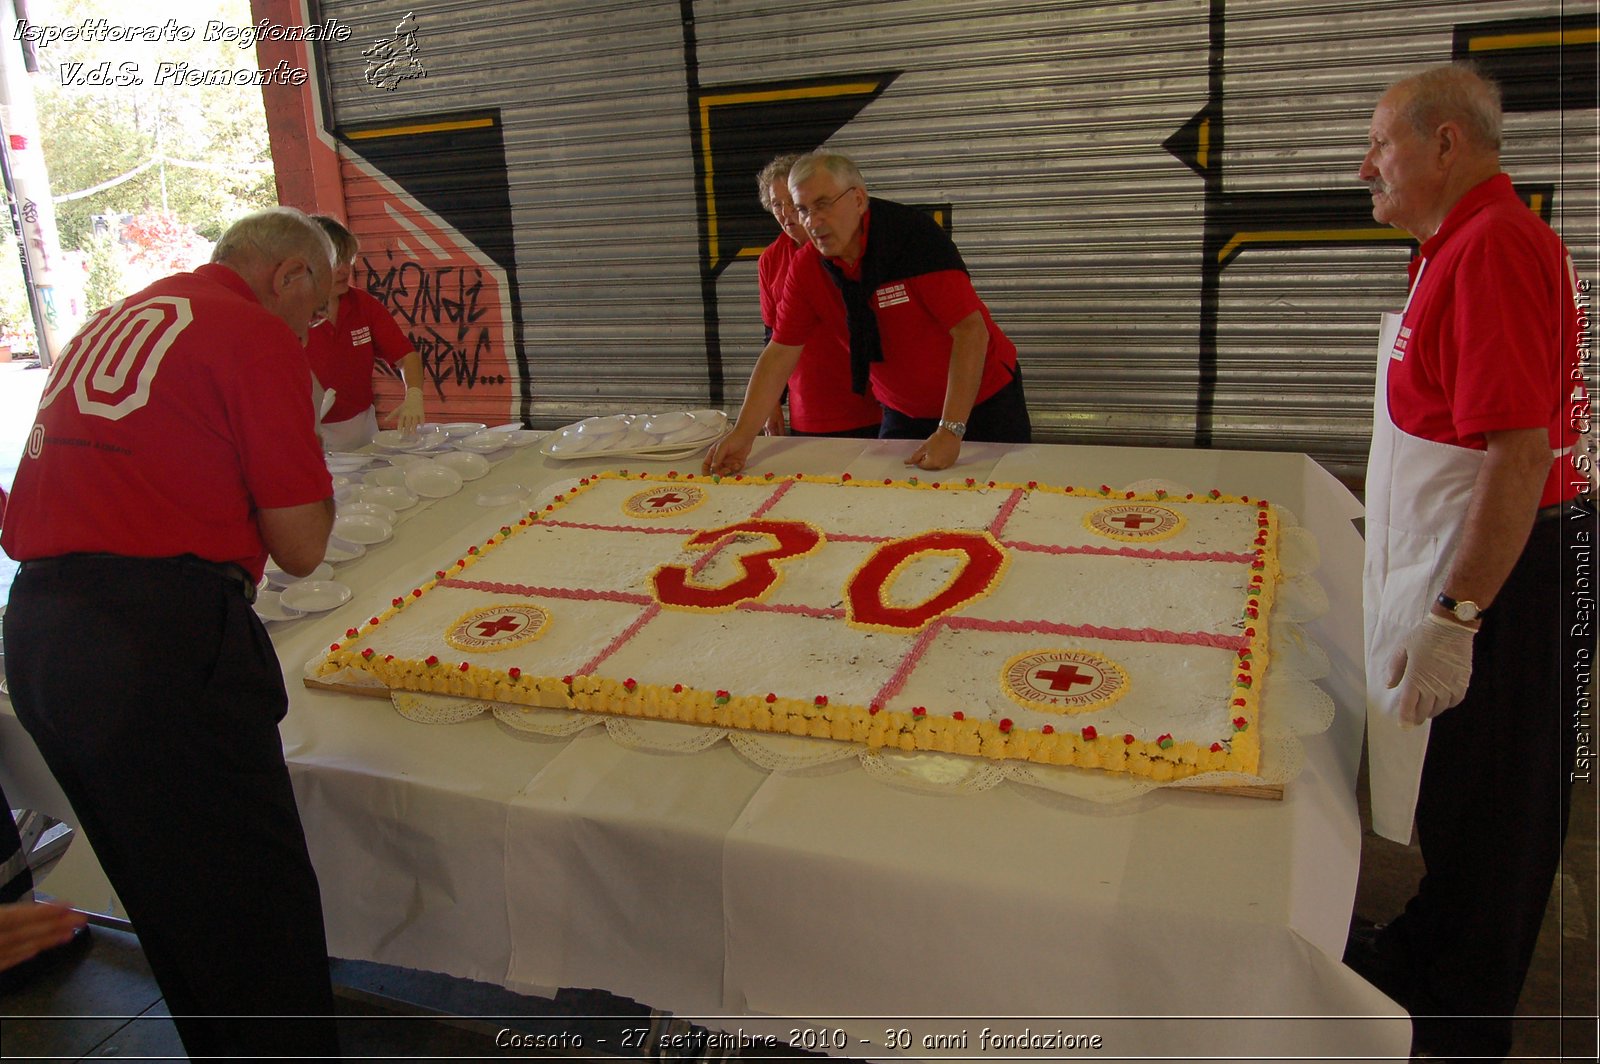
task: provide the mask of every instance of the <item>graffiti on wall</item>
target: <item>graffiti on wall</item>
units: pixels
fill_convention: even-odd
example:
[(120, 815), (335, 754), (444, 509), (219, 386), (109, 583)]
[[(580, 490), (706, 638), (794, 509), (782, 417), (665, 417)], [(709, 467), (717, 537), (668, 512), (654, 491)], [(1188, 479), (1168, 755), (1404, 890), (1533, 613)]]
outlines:
[(387, 250), (379, 261), (363, 255), (355, 281), (383, 304), (410, 339), (437, 396), (444, 397), (446, 384), (455, 389), (507, 384), (505, 361), (497, 356), (493, 324), (498, 321), (485, 299), (487, 277), (478, 266), (454, 264), (428, 267)]

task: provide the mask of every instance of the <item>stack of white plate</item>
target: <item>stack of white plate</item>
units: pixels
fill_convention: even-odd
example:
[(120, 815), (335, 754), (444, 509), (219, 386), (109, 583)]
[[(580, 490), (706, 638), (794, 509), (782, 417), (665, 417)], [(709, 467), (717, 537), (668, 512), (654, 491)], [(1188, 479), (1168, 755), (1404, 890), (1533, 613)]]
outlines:
[(627, 456), (660, 459), (687, 457), (699, 452), (724, 433), (727, 427), (727, 416), (717, 409), (633, 415), (615, 415), (588, 418), (548, 435), (541, 446), (541, 454), (558, 459), (570, 459)]

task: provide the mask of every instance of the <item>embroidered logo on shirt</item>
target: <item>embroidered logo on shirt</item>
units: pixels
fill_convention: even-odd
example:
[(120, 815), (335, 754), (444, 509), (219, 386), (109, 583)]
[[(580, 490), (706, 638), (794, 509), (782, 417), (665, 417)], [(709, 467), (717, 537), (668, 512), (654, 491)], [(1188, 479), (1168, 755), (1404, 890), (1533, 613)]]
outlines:
[(367, 326), (361, 326), (352, 330), (350, 334), (350, 341), (352, 345), (357, 345), (366, 344), (371, 342), (371, 328)]
[(1403, 360), (1412, 334), (1412, 328), (1402, 325), (1397, 334), (1390, 355), (1393, 360)]
[(910, 298), (905, 285), (897, 283), (883, 286), (876, 291), (878, 309), (886, 308), (891, 306), (909, 302)]

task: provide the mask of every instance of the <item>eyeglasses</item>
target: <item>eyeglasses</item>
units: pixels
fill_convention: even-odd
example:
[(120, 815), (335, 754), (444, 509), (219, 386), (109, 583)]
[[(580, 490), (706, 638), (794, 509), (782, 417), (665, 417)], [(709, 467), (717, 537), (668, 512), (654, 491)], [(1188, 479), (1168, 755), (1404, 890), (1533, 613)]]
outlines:
[(796, 204), (793, 211), (803, 222), (813, 215), (825, 212), (857, 186), (852, 186), (843, 190), (839, 193), (826, 199), (820, 200), (808, 207)]

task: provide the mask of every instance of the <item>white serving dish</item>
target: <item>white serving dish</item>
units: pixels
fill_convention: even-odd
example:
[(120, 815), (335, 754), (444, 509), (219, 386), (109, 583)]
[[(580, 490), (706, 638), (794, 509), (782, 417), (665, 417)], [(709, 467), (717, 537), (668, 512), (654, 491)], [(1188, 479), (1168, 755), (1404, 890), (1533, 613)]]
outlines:
[(333, 580), (304, 579), (289, 585), (279, 593), (279, 602), (283, 607), (303, 612), (321, 612), (334, 609), (350, 599), (352, 592), (348, 586)]
[(394, 487), (371, 486), (361, 489), (359, 496), (360, 501), (376, 504), (392, 510), (404, 510), (416, 504), (418, 498), (408, 487)]
[(387, 541), (393, 534), (393, 525), (379, 517), (369, 514), (356, 514), (346, 513), (337, 517), (333, 523), (332, 535), (348, 543), (365, 547)]
[(487, 474), (492, 466), (481, 454), (464, 451), (453, 451), (442, 455), (433, 460), (436, 464), (452, 469), (460, 475), (463, 480), (475, 480)]
[(267, 621), (283, 621), (296, 619), (304, 615), (301, 611), (287, 608), (282, 605), (279, 592), (274, 589), (258, 590), (253, 607), (258, 616)]
[(432, 461), (412, 465), (405, 470), (406, 487), (420, 496), (428, 498), (443, 498), (454, 494), (460, 490), (463, 484), (463, 479), (460, 473), (449, 467)]

